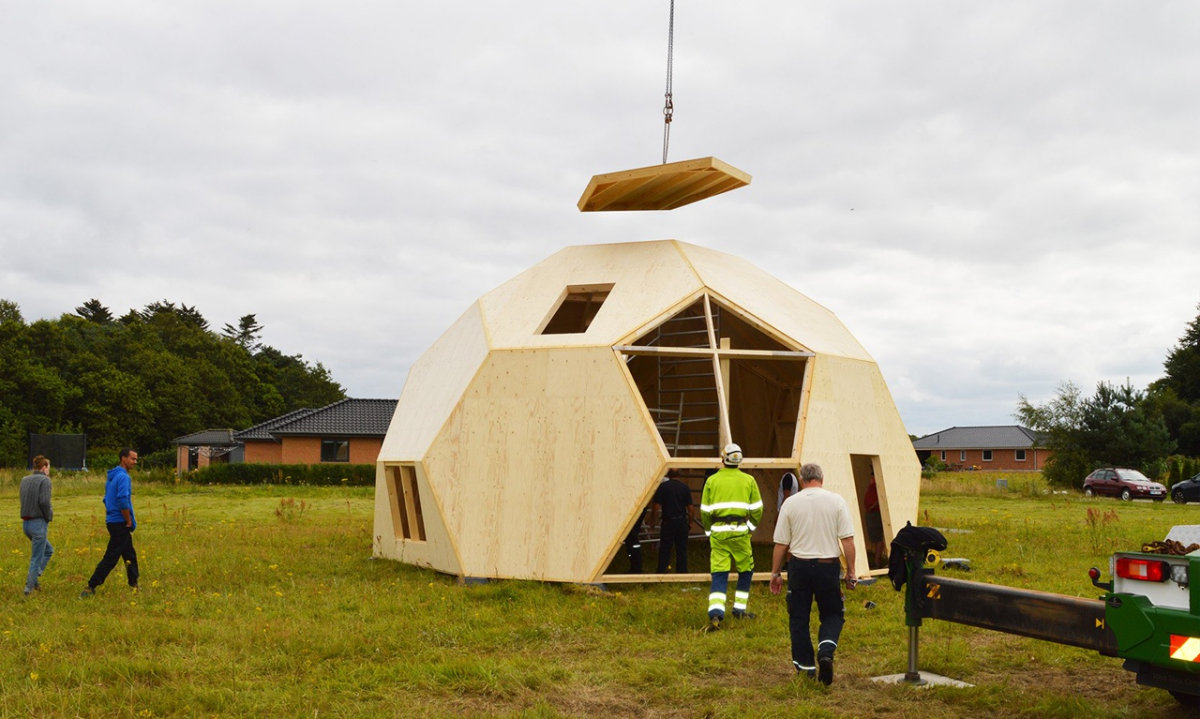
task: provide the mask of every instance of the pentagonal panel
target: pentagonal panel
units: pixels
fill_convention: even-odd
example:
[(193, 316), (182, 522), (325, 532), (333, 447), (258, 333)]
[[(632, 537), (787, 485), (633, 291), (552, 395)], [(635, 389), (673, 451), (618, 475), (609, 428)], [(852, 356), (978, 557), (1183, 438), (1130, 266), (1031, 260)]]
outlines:
[(621, 530), (653, 486), (664, 463), (656, 439), (631, 393), (611, 347), (492, 351), (426, 456), (425, 469), (443, 512), (445, 524), (458, 549), (463, 573), (470, 576), (526, 578), (559, 581), (590, 581), (622, 534)]
[[(666, 312), (682, 299), (701, 288), (699, 279), (680, 251), (674, 241), (571, 247), (562, 250), (485, 295), (480, 301), (492, 349), (532, 347), (611, 345), (643, 324)], [(603, 302), (582, 332), (545, 332), (555, 315), (573, 291), (593, 293), (602, 288), (605, 294)]]
[(693, 245), (682, 245), (683, 250), (704, 284), (723, 296), (733, 299), (743, 309), (801, 345), (816, 352), (873, 361), (868, 353), (831, 311), (741, 258)]

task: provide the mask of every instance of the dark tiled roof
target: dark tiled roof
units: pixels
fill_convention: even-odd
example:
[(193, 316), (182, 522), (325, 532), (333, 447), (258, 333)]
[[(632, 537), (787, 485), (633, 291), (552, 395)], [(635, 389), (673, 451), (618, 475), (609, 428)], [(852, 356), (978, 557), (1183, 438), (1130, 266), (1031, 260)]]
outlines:
[(196, 446), (209, 446), (232, 445), (239, 443), (234, 438), (233, 429), (208, 429), (174, 439), (173, 443), (177, 445)]
[(273, 429), (314, 412), (314, 410), (307, 408), (302, 408), (266, 421), (235, 433), (235, 438), (240, 441), (249, 440), (275, 440), (271, 433)]
[(374, 436), (383, 438), (386, 434), (398, 401), (391, 399), (361, 399), (347, 398), (275, 427), (270, 432), (276, 436), (292, 435), (353, 436)]
[(1013, 425), (1007, 426), (955, 427), (925, 436), (913, 442), (914, 448), (920, 450), (950, 449), (1025, 449), (1044, 442), (1045, 438), (1041, 433), (1022, 427)]

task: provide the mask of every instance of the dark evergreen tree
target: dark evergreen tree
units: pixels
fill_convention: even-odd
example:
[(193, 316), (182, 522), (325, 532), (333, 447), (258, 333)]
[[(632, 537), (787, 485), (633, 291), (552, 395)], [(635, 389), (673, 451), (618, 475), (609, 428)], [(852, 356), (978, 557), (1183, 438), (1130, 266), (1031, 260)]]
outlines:
[(225, 323), (221, 333), (252, 353), (256, 353), (261, 347), (259, 339), (264, 327), (258, 323), (254, 314), (241, 316), (237, 328)]
[(99, 299), (91, 299), (75, 309), (75, 312), (79, 317), (98, 324), (110, 324), (114, 318), (110, 311), (100, 303)]

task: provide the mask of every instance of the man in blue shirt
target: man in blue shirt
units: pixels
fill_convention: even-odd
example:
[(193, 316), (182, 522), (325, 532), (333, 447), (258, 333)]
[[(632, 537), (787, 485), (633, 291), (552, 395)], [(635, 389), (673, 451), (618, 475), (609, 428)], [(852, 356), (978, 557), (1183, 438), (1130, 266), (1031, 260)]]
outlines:
[(131, 501), (132, 485), (129, 470), (136, 466), (138, 459), (137, 451), (124, 447), (119, 453), (119, 464), (107, 473), (104, 502), (106, 509), (106, 527), (110, 536), (106, 551), (88, 582), (88, 586), (81, 594), (82, 598), (93, 596), (96, 588), (102, 585), (119, 560), (125, 561), (128, 584), (135, 592), (138, 587), (138, 570), (137, 555), (133, 545), (132, 534), (137, 525)]

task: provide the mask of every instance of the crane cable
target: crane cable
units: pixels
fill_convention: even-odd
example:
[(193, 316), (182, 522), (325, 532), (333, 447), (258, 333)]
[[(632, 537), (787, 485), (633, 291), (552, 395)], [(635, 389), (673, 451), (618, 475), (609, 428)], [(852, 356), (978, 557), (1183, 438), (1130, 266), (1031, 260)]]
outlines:
[(673, 55), (674, 0), (670, 1), (670, 17), (668, 37), (665, 101), (663, 112), (664, 119), (663, 142), (663, 164), (667, 164), (670, 135), (670, 128), (673, 117), (673, 96), (672, 89), (673, 71), (672, 67)]

